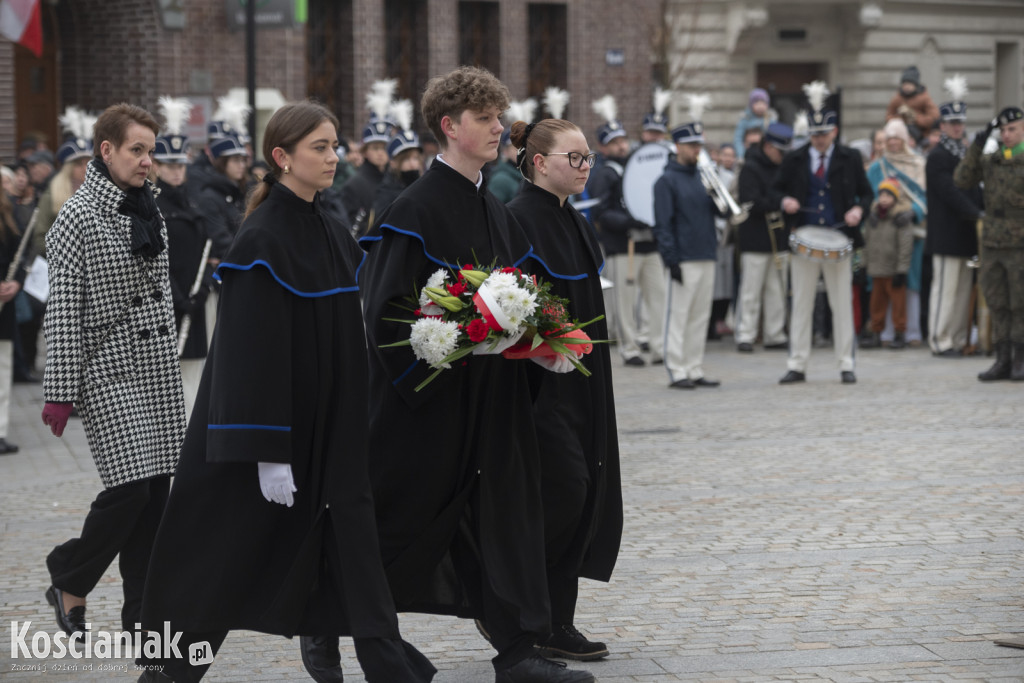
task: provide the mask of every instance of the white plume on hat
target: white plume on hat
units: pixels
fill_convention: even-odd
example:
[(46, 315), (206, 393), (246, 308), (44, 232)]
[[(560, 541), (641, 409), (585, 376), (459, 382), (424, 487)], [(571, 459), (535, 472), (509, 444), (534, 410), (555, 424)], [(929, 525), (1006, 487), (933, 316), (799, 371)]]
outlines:
[(660, 116), (664, 114), (672, 99), (672, 94), (670, 90), (664, 89), (659, 87), (655, 89), (653, 96), (653, 104), (654, 112)]
[(570, 98), (569, 92), (554, 86), (549, 86), (544, 93), (544, 105), (551, 114), (552, 118), (561, 119)]
[(968, 92), (968, 88), (966, 78), (962, 75), (958, 73), (944, 81), (944, 88), (949, 94), (952, 101), (962, 101)]
[(709, 107), (711, 98), (709, 94), (705, 93), (699, 94), (691, 94), (687, 95), (689, 115), (692, 121), (701, 121), (704, 111)]
[(614, 95), (607, 94), (602, 97), (592, 102), (592, 110), (602, 118), (606, 122), (611, 122), (617, 120), (618, 112), (617, 104)]
[(508, 110), (506, 113), (506, 119), (511, 123), (518, 121), (522, 121), (528, 124), (533, 122), (538, 104), (534, 98), (528, 98), (522, 101), (514, 101), (510, 102)]
[(165, 129), (168, 135), (181, 135), (190, 116), (192, 104), (187, 98), (176, 98), (169, 96), (161, 96), (158, 100), (158, 109), (165, 121)]
[(793, 130), (793, 134), (795, 138), (803, 137), (807, 137), (809, 133), (809, 121), (807, 112), (803, 110), (799, 110), (794, 117)]
[(92, 139), (93, 135), (93, 126), (97, 118), (93, 116), (76, 106), (72, 105), (67, 107), (64, 113), (59, 116), (59, 122), (63, 130), (80, 139)]
[(824, 81), (817, 80), (802, 86), (802, 90), (807, 98), (810, 105), (814, 111), (821, 111), (830, 92), (827, 85)]
[(370, 112), (381, 119), (386, 119), (398, 84), (397, 79), (382, 79), (374, 82), (366, 96), (366, 105)]
[(237, 100), (229, 96), (223, 96), (218, 98), (218, 107), (213, 116), (213, 121), (222, 121), (230, 125), (235, 132), (241, 135), (248, 135), (248, 119), (251, 109), (247, 103)]
[(410, 99), (402, 99), (391, 103), (388, 109), (388, 116), (396, 123), (400, 130), (405, 131), (411, 130), (414, 111), (414, 106)]

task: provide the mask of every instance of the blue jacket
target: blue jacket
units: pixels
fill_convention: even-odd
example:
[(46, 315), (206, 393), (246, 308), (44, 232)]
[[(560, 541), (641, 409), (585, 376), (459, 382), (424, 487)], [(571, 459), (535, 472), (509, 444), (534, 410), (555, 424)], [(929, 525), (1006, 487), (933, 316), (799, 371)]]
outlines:
[(658, 249), (667, 267), (685, 261), (706, 260), (715, 261), (718, 241), (714, 221), (716, 213), (714, 204), (704, 187), (695, 166), (684, 166), (675, 159), (670, 159), (663, 174), (654, 185), (655, 220), (654, 233)]

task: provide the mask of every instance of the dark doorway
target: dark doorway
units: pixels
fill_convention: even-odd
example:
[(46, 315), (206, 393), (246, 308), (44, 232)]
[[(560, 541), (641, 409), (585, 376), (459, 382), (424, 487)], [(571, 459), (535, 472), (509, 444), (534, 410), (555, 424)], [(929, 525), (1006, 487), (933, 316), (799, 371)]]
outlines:
[(806, 99), (802, 90), (802, 85), (815, 80), (822, 80), (826, 78), (827, 68), (824, 63), (758, 63), (755, 84), (769, 93), (772, 107), (777, 111), (781, 122), (792, 125), (797, 111), (806, 108)]

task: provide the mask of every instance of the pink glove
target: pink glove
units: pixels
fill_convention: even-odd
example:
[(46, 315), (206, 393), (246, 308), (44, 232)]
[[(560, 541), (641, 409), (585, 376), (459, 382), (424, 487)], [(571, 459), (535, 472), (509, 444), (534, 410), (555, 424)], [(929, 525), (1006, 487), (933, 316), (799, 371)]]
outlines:
[(73, 403), (60, 403), (46, 402), (42, 414), (42, 419), (43, 423), (50, 427), (53, 434), (58, 437), (61, 437), (73, 408)]

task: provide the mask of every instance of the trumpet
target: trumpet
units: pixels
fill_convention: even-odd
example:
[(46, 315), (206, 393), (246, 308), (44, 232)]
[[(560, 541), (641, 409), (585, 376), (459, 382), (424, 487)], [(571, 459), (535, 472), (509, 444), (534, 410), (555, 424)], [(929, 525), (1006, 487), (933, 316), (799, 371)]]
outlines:
[(706, 151), (702, 148), (699, 153), (697, 163), (702, 183), (718, 209), (733, 225), (738, 225), (748, 219), (749, 206), (742, 206), (737, 203), (723, 183)]

